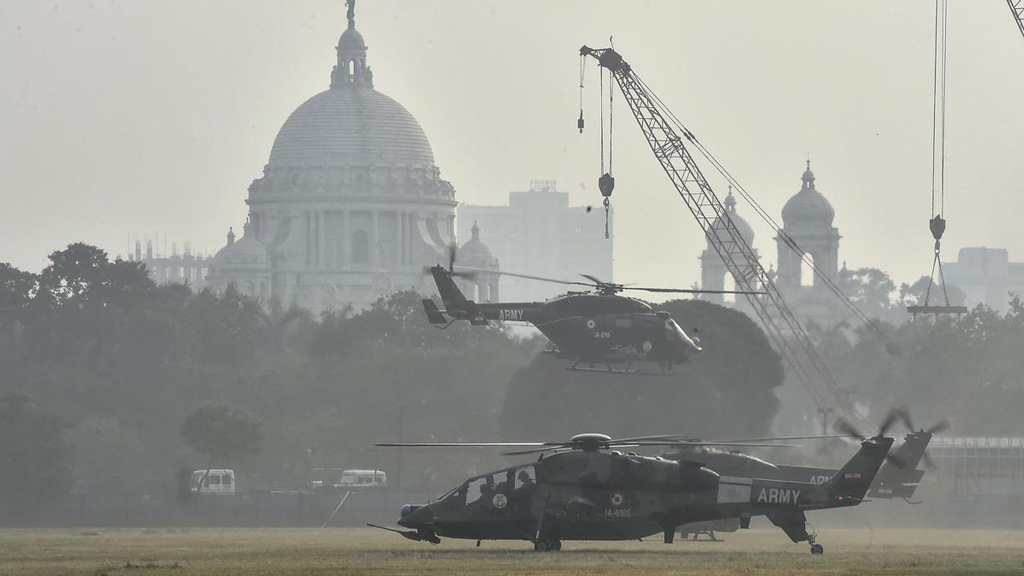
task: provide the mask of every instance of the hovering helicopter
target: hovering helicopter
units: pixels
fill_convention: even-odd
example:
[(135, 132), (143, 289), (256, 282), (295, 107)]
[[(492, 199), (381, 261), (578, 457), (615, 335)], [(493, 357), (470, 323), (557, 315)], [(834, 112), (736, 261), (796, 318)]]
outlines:
[[(886, 457), (866, 496), (870, 498), (885, 499), (900, 498), (910, 504), (921, 504), (911, 500), (925, 473), (917, 468), (923, 460), (927, 468), (934, 467), (926, 450), (933, 435), (948, 427), (948, 422), (944, 420), (929, 428), (916, 431), (905, 408), (893, 411), (882, 424), (878, 435), (884, 435), (897, 418), (902, 420), (911, 432), (906, 434), (902, 445)], [(671, 460), (701, 461), (706, 467), (723, 475), (736, 476), (748, 476), (821, 484), (838, 473), (835, 469), (775, 464), (744, 453), (704, 447), (687, 447), (681, 450), (662, 454), (661, 457)], [(679, 533), (684, 538), (692, 535), (695, 540), (703, 533), (715, 541), (715, 532), (733, 532), (740, 528), (740, 518), (736, 517), (688, 524), (679, 527)], [(834, 438), (866, 438), (844, 420), (836, 424), (845, 434), (814, 437), (819, 439)], [(794, 436), (781, 439), (802, 439), (807, 437)]]
[[(724, 476), (695, 461), (640, 456), (615, 449), (642, 446), (738, 446), (771, 445), (745, 441), (687, 442), (668, 436), (613, 439), (603, 434), (578, 434), (566, 442), (486, 443), (384, 443), (377, 446), (473, 446), (524, 447), (505, 454), (543, 453), (536, 462), (499, 470), (470, 479), (427, 505), (403, 505), (397, 523), (408, 530), (371, 526), (396, 532), (411, 540), (440, 543), (440, 537), (480, 540), (530, 540), (537, 551), (560, 550), (562, 540), (636, 540), (661, 532), (666, 543), (672, 543), (678, 526), (693, 522), (738, 517), (742, 527), (747, 527), (752, 516), (765, 515), (795, 542), (809, 542), (812, 554), (823, 554), (823, 548), (806, 529), (806, 510), (855, 506), (863, 500), (894, 439), (881, 436), (866, 438), (853, 458), (826, 481), (819, 484), (759, 478), (755, 476)], [(545, 459), (543, 452), (555, 452)]]
[[(500, 303), (478, 303), (468, 299), (454, 281), (454, 277), (472, 277), (479, 273), (496, 273), (469, 267), (455, 268), (455, 248), (452, 248), (448, 269), (441, 264), (425, 269), (433, 276), (445, 309), (439, 309), (432, 299), (422, 299), (429, 323), (445, 328), (457, 320), (467, 320), (473, 325), (487, 325), (492, 321), (514, 321), (531, 323), (556, 346), (548, 351), (558, 357), (575, 361), (570, 369), (619, 373), (636, 373), (632, 366), (637, 362), (654, 362), (660, 366), (662, 373), (668, 374), (674, 366), (687, 361), (693, 354), (701, 351), (699, 340), (688, 336), (667, 312), (655, 312), (649, 303), (618, 294), (625, 290), (665, 293), (686, 293), (752, 294), (751, 292), (639, 287), (601, 281), (593, 276), (581, 275), (590, 282), (560, 280), (501, 271), (496, 274), (576, 286), (588, 287), (590, 291), (572, 291), (544, 302)], [(612, 368), (624, 364), (624, 369)]]

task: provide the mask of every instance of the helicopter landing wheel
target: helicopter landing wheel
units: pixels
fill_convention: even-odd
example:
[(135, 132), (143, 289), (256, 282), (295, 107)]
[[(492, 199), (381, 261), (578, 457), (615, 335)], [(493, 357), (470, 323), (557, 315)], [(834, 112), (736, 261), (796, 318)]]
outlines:
[(818, 544), (812, 544), (810, 547), (810, 551), (812, 555), (819, 555), (824, 553), (824, 550), (822, 545)]

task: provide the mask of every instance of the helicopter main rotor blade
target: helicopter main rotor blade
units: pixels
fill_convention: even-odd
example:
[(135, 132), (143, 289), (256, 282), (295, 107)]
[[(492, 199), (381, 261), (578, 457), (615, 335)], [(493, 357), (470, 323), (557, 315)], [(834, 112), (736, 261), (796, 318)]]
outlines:
[[(615, 449), (647, 446), (670, 447), (682, 448), (703, 446), (750, 447), (793, 448), (801, 447), (801, 445), (790, 444), (722, 442), (691, 442), (666, 440), (662, 441), (643, 441), (622, 440), (613, 441), (601, 446), (601, 449)], [(573, 443), (564, 443), (559, 445), (550, 445), (520, 450), (501, 452), (504, 456), (525, 455), (564, 450), (572, 447)]]
[(610, 286), (622, 286), (618, 285), (612, 283), (603, 281), (599, 279), (594, 276), (587, 274), (580, 274), (580, 276), (588, 279), (595, 285), (599, 286), (603, 285)]
[(849, 438), (854, 437), (850, 434), (834, 434), (830, 435), (817, 435), (795, 436), (764, 437), (756, 438), (728, 439), (722, 441), (727, 442), (763, 442), (778, 441), (801, 440), (822, 440), (842, 438)]
[(778, 441), (801, 440), (831, 439), (838, 438), (848, 438), (853, 435), (847, 434), (818, 435), (780, 436), (767, 437), (739, 438), (705, 440), (683, 435), (675, 435), (667, 434), (661, 435), (634, 437), (612, 440), (613, 443), (618, 442), (653, 441), (663, 440), (667, 441), (701, 443), (699, 442), (713, 443), (717, 445), (724, 443), (767, 442)]
[(550, 278), (532, 275), (496, 270), (491, 270), (459, 265), (457, 268), (464, 271), (479, 273), (485, 273), (535, 280), (560, 284), (593, 287), (595, 286), (589, 283)]
[(746, 291), (714, 290), (692, 289), (661, 288), (657, 287), (645, 287), (623, 286), (620, 289), (627, 290), (643, 291), (661, 293), (676, 293), (699, 294), (724, 294), (747, 295), (763, 295), (768, 293), (761, 291)]
[(375, 443), (374, 445), (380, 447), (510, 447), (533, 446), (559, 446), (564, 444), (564, 442), (393, 442), (391, 443)]
[(749, 442), (718, 442), (712, 441), (708, 442), (702, 441), (640, 441), (627, 444), (610, 443), (609, 447), (630, 446), (658, 446), (681, 447), (694, 447), (707, 446), (714, 447), (718, 446), (735, 447), (762, 447), (785, 448), (799, 448), (803, 445), (795, 444), (761, 443)]
[(550, 445), (538, 448), (533, 448), (521, 450), (509, 451), (503, 452), (500, 454), (509, 456), (534, 454), (561, 450), (572, 447), (572, 443), (563, 443), (559, 445)]

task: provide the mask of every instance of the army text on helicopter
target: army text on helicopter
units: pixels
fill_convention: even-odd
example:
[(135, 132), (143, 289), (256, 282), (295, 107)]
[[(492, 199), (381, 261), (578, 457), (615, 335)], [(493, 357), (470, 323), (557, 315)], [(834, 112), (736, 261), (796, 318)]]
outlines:
[[(917, 467), (923, 461), (927, 468), (934, 467), (926, 450), (933, 436), (949, 424), (943, 420), (929, 428), (916, 431), (906, 409), (896, 409), (891, 412), (880, 428), (879, 435), (884, 435), (898, 417), (911, 430), (905, 436), (903, 443), (887, 457), (866, 494), (867, 498), (886, 499), (899, 498), (910, 504), (921, 504), (911, 500), (925, 473)], [(745, 476), (819, 484), (825, 482), (837, 473), (835, 469), (777, 464), (737, 451), (716, 449), (711, 447), (693, 446), (661, 455), (664, 459), (695, 461), (701, 462), (705, 467), (725, 476)], [(740, 518), (735, 517), (681, 525), (677, 531), (684, 538), (691, 536), (696, 540), (700, 534), (708, 535), (712, 541), (716, 539), (715, 532), (734, 532), (740, 527)], [(837, 424), (844, 433), (836, 436), (816, 436), (820, 439), (843, 437), (865, 438), (848, 423), (841, 421)], [(779, 438), (783, 440), (806, 439), (805, 435)]]

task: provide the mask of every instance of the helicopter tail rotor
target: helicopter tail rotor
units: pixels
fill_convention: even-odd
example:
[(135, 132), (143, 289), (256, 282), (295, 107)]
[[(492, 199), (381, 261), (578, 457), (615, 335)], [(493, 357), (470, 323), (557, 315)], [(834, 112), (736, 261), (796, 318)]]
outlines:
[[(883, 439), (889, 439), (886, 435), (899, 418), (899, 416), (896, 410), (890, 410), (886, 415), (879, 427), (878, 433), (873, 436), (869, 437), (862, 432), (845, 419), (841, 418), (837, 419), (835, 423), (835, 429), (838, 431), (858, 439), (862, 442), (876, 442)], [(896, 455), (887, 453), (884, 459), (901, 469), (906, 466), (906, 461), (902, 458)]]
[[(949, 419), (943, 418), (930, 427), (918, 429), (914, 424), (906, 407), (902, 407), (894, 410), (901, 422), (906, 426), (909, 431), (906, 438), (905, 447), (914, 442), (915, 446), (920, 443), (920, 448), (917, 448), (920, 459), (928, 469), (935, 469), (937, 466), (934, 460), (926, 450), (928, 443), (934, 435), (947, 429), (950, 425)], [(914, 459), (915, 465), (918, 460)]]

